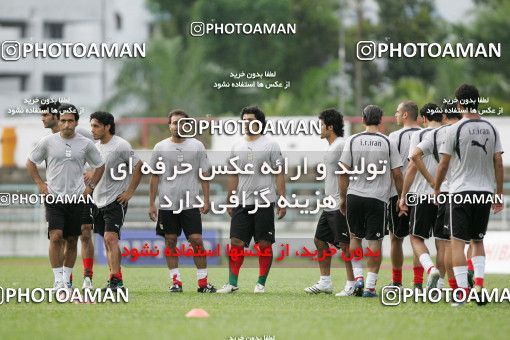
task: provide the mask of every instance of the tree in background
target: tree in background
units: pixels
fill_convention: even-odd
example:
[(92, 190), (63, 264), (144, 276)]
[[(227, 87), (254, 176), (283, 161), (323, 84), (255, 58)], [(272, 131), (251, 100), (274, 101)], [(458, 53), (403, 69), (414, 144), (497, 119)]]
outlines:
[[(380, 41), (385, 41), (389, 43), (432, 42), (442, 42), (446, 35), (441, 28), (444, 21), (437, 13), (432, 0), (410, 0), (406, 1), (398, 0), (378, 0), (379, 10), (379, 22), (377, 28), (377, 36)], [(387, 65), (385, 72), (385, 76), (391, 80), (395, 81), (402, 77), (414, 77), (419, 78), (426, 82), (433, 81), (435, 74), (435, 69), (432, 62), (429, 58), (418, 59), (414, 58), (393, 58)]]
[(130, 115), (138, 115), (142, 112), (149, 116), (165, 116), (171, 108), (181, 108), (190, 112), (201, 112), (208, 104), (208, 89), (204, 87), (202, 79), (212, 72), (208, 70), (208, 64), (204, 60), (199, 45), (192, 49), (184, 49), (182, 40), (179, 36), (171, 39), (156, 38), (151, 41), (145, 58), (134, 59), (125, 63), (116, 81), (116, 94), (105, 103), (110, 110), (114, 107), (121, 107), (122, 111)]
[[(159, 12), (161, 39), (149, 42), (149, 53), (144, 60), (136, 60), (126, 64), (117, 82), (120, 89), (109, 104), (118, 105), (133, 93), (142, 100), (149, 101), (144, 107), (152, 110), (179, 106), (184, 108), (191, 107), (190, 111), (198, 115), (216, 115), (231, 112), (236, 113), (247, 104), (269, 105), (285, 98), (291, 98), (293, 111), (286, 114), (308, 114), (322, 109), (325, 102), (335, 102), (330, 90), (321, 91), (312, 97), (300, 95), (304, 93), (311, 94), (310, 82), (328, 84), (331, 77), (335, 76), (334, 70), (327, 66), (335, 63), (338, 40), (338, 20), (335, 1), (285, 0), (276, 2), (268, 0), (256, 0), (248, 2), (225, 0), (212, 1), (200, 0), (193, 1), (179, 0), (168, 1), (150, 0), (150, 7)], [(189, 33), (189, 24), (194, 21), (210, 22), (275, 23), (297, 23), (297, 35), (209, 35), (201, 37), (192, 37)], [(276, 72), (276, 79), (283, 82), (290, 81), (291, 87), (285, 90), (243, 89), (224, 88), (220, 90), (212, 88), (215, 82), (228, 81), (230, 72), (263, 72), (267, 70)], [(324, 67), (332, 72), (322, 72)]]
[[(440, 102), (443, 98), (452, 96), (456, 87), (463, 82), (473, 83), (479, 87), (483, 96), (490, 97), (490, 105), (506, 107), (505, 114), (509, 113), (510, 69), (507, 56), (497, 59), (395, 58), (378, 61), (357, 62), (355, 47), (360, 39), (400, 43), (413, 42), (502, 42), (502, 51), (508, 50), (510, 23), (506, 16), (510, 11), (510, 2), (498, 0), (479, 0), (470, 20), (449, 24), (437, 15), (433, 0), (378, 0), (378, 19), (372, 23), (364, 13), (363, 2), (356, 8), (354, 0), (344, 1), (347, 5), (342, 15), (338, 15), (338, 1), (286, 0), (277, 1), (265, 0), (242, 1), (228, 0), (209, 1), (205, 0), (149, 0), (149, 5), (157, 15), (159, 36), (148, 43), (148, 52), (146, 58), (127, 61), (117, 79), (117, 91), (107, 104), (123, 108), (120, 112), (151, 116), (164, 116), (170, 108), (179, 107), (197, 116), (237, 114), (244, 105), (259, 104), (269, 115), (303, 115), (314, 114), (324, 108), (338, 105), (338, 65), (339, 21), (350, 24), (345, 31), (347, 93), (345, 114), (357, 115), (362, 106), (370, 103), (381, 105), (388, 114), (392, 114), (395, 106), (403, 99), (413, 99), (421, 105), (428, 101)], [(192, 21), (212, 22), (271, 23), (297, 23), (297, 35), (210, 35), (193, 38), (188, 31)], [(230, 72), (263, 72), (267, 70), (276, 71), (278, 81), (290, 81), (291, 87), (285, 90), (226, 88), (219, 90), (213, 88), (214, 81), (229, 81)]]
[(510, 21), (507, 14), (510, 13), (510, 2), (501, 0), (475, 0), (478, 5), (473, 11), (475, 18), (472, 24), (468, 23), (462, 26), (459, 36), (464, 36), (471, 41), (475, 42), (496, 43), (501, 43), (502, 48), (502, 53), (501, 58), (481, 58), (469, 60), (468, 73), (474, 79), (473, 83), (477, 85), (484, 97), (490, 97), (490, 102), (486, 105), (494, 107), (497, 106), (505, 107), (506, 115), (510, 115), (510, 58), (508, 54), (510, 46)]

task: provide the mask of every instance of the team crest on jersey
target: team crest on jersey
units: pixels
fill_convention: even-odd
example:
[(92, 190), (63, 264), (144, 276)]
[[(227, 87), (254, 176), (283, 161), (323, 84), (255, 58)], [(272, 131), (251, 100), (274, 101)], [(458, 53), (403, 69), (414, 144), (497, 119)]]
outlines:
[(471, 142), (471, 146), (476, 146), (480, 148), (487, 154), (486, 145), (489, 139), (490, 138), (486, 138), (485, 142), (482, 144), (476, 140), (472, 140)]
[(70, 145), (66, 143), (65, 154), (66, 157), (69, 158), (72, 156), (72, 150)]

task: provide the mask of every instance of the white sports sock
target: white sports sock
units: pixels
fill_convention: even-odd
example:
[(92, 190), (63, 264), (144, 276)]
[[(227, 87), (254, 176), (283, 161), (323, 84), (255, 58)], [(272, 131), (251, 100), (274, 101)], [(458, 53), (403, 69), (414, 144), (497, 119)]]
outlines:
[(354, 259), (350, 262), (352, 262), (352, 269), (355, 280), (362, 279), (363, 279), (363, 265), (362, 260), (356, 260)]
[(355, 281), (351, 281), (347, 280), (346, 283), (346, 285), (345, 286), (349, 288), (354, 287)]
[(368, 289), (375, 289), (376, 284), (377, 280), (378, 274), (373, 272), (367, 272), (366, 287)]
[(444, 286), (444, 278), (439, 278), (437, 284), (437, 288), (442, 289)]
[(176, 280), (181, 281), (180, 276), (179, 270), (178, 268), (174, 268), (169, 270), (170, 279), (173, 280), (175, 275), (175, 278)]
[(205, 269), (197, 269), (197, 279), (199, 280), (203, 279), (207, 277), (207, 268), (203, 268)]
[(474, 277), (477, 278), (484, 278), (485, 268), (485, 256), (475, 256), (471, 259), (473, 264), (474, 270)]
[(55, 282), (60, 281), (64, 282), (63, 281), (63, 269), (62, 267), (58, 267), (56, 268), (52, 268), (54, 275), (54, 280)]
[(434, 267), (433, 261), (428, 253), (423, 253), (425, 254), (420, 255), (419, 260), (426, 273), (428, 274), (430, 268)]
[(71, 267), (69, 267), (63, 266), (63, 279), (64, 283), (69, 284), (70, 282), (70, 277), (72, 273), (73, 268)]
[(468, 288), (468, 283), (467, 272), (468, 274), (467, 266), (456, 266), (458, 267), (453, 267), (453, 269), (456, 281), (459, 288)]

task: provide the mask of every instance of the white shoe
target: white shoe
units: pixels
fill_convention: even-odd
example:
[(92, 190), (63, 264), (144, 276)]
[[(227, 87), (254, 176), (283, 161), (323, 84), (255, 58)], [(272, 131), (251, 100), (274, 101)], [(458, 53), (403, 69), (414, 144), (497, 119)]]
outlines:
[(304, 289), (305, 292), (311, 294), (318, 294), (323, 293), (330, 294), (333, 292), (333, 288), (332, 285), (326, 286), (322, 285), (319, 281), (318, 283)]
[(440, 277), (440, 273), (438, 269), (436, 267), (432, 267), (428, 275), (426, 288), (428, 289), (435, 288), (437, 287), (437, 283)]
[(83, 290), (88, 289), (93, 289), (93, 285), (92, 281), (89, 277), (85, 277), (83, 283), (82, 288)]
[(232, 284), (227, 283), (221, 288), (216, 291), (216, 293), (225, 294), (230, 293), (234, 293), (240, 289), (236, 286), (230, 285)]
[(265, 286), (261, 284), (257, 283), (254, 289), (254, 293), (265, 293)]
[(354, 292), (354, 286), (352, 286), (346, 285), (343, 290), (336, 294), (335, 295), (335, 296), (340, 297), (353, 296)]
[[(55, 281), (54, 283), (53, 290), (52, 288), (53, 293), (58, 294), (59, 299), (63, 300), (66, 296), (69, 296), (70, 297), (73, 291), (72, 290), (72, 286), (71, 288), (70, 283), (67, 284), (62, 281)], [(66, 295), (65, 291), (68, 291), (70, 295)]]

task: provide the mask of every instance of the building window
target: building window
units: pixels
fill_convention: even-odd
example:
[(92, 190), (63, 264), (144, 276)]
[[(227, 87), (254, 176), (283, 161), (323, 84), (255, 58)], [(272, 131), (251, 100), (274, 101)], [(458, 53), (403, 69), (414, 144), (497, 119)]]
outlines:
[(63, 92), (64, 90), (65, 85), (64, 76), (60, 75), (44, 75), (43, 80), (43, 91), (54, 92)]
[(25, 74), (0, 74), (0, 91), (8, 91), (23, 92), (27, 90), (27, 80), (28, 76)]
[(0, 30), (8, 29), (14, 29), (18, 31), (18, 35), (17, 38), (25, 38), (26, 36), (27, 30), (27, 26), (25, 22), (11, 21), (2, 21), (4, 20), (0, 21)]
[(44, 38), (51, 39), (63, 39), (64, 37), (64, 24), (62, 23), (61, 23), (48, 22), (44, 23)]
[(155, 36), (156, 28), (154, 23), (149, 23), (148, 26), (148, 31), (149, 37), (153, 37)]

